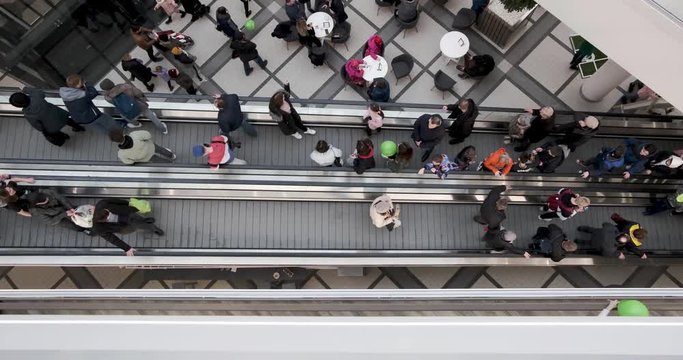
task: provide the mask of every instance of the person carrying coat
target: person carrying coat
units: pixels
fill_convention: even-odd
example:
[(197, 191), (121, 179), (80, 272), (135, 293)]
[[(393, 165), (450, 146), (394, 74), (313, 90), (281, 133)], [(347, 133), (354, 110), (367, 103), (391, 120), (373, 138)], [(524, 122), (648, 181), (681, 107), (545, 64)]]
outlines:
[(456, 104), (447, 105), (443, 106), (443, 110), (451, 111), (451, 114), (447, 117), (454, 120), (448, 129), (448, 135), (452, 138), (449, 142), (449, 144), (457, 144), (462, 142), (471, 135), (475, 121), (479, 114), (478, 108), (472, 99), (469, 98), (461, 100)]
[(94, 211), (92, 233), (101, 237), (107, 241), (123, 250), (127, 256), (134, 256), (136, 250), (119, 238), (116, 234), (126, 234), (133, 233), (139, 230), (153, 233), (160, 236), (164, 236), (164, 231), (154, 224), (154, 218), (142, 216), (135, 207), (129, 205), (129, 201), (124, 199), (104, 199), (97, 202)]
[(414, 121), (413, 130), (411, 137), (419, 149), (420, 147), (424, 150), (421, 158), (421, 162), (425, 162), (429, 157), (434, 149), (442, 140), (446, 133), (445, 125), (441, 116), (437, 114), (423, 114)]
[(580, 120), (557, 126), (555, 131), (566, 134), (562, 138), (556, 141), (556, 143), (566, 145), (573, 153), (577, 147), (584, 144), (597, 134), (600, 124), (598, 119), (593, 116), (585, 116)]
[(271, 98), (269, 104), (269, 111), (271, 116), (277, 123), (279, 128), (284, 135), (290, 135), (297, 139), (302, 139), (302, 135), (298, 133), (300, 132), (311, 135), (315, 135), (316, 131), (315, 130), (304, 125), (299, 114), (298, 113), (291, 103), (290, 98), (291, 91), (288, 82), (283, 90), (276, 92)]
[(148, 131), (142, 130), (133, 131), (126, 136), (120, 129), (113, 129), (109, 134), (110, 140), (118, 144), (118, 157), (123, 164), (130, 165), (137, 163), (141, 163), (148, 162), (155, 158), (161, 159), (167, 162), (171, 162), (176, 159), (176, 155), (169, 149), (156, 144), (153, 140), (151, 135)]
[(257, 132), (253, 125), (249, 123), (246, 116), (242, 113), (239, 98), (236, 94), (223, 94), (214, 96), (214, 105), (219, 109), (217, 117), (219, 126), (222, 134), (228, 136), (230, 132), (234, 131), (240, 128), (248, 135), (252, 137), (257, 137)]
[(496, 230), (500, 228), (502, 223), (506, 217), (505, 211), (508, 205), (508, 199), (501, 197), (502, 193), (510, 189), (510, 187), (505, 185), (502, 185), (492, 188), (480, 208), (479, 215), (474, 216), (474, 221), (483, 225), (486, 225), (489, 230)]
[(121, 61), (122, 70), (131, 72), (131, 80), (137, 79), (142, 82), (148, 91), (153, 92), (155, 85), (149, 83), (155, 75), (150, 68), (144, 65), (140, 59), (135, 59), (130, 56), (130, 54), (125, 54)]
[(232, 57), (234, 58), (239, 57), (243, 64), (245, 73), (248, 77), (252, 73), (254, 69), (249, 66), (249, 62), (253, 60), (263, 69), (266, 68), (268, 61), (261, 58), (256, 49), (257, 45), (245, 38), (245, 33), (238, 33), (236, 40), (231, 42), (230, 47), (233, 51)]
[(373, 225), (379, 228), (385, 227), (389, 232), (402, 225), (400, 219), (399, 221), (400, 209), (398, 205), (394, 206), (392, 200), (388, 195), (384, 194), (374, 199), (370, 207), (369, 213), (373, 223)]
[(24, 87), (21, 92), (17, 92), (11, 95), (9, 100), (10, 104), (18, 108), (21, 108), (25, 118), (33, 128), (41, 132), (48, 141), (57, 146), (61, 146), (71, 137), (60, 130), (67, 125), (71, 127), (74, 132), (78, 132), (86, 130), (82, 126), (73, 121), (68, 112), (57, 106), (46, 101), (45, 94), (42, 90), (28, 87)]
[(222, 6), (217, 9), (216, 14), (216, 21), (217, 23), (216, 30), (223, 32), (227, 36), (233, 41), (239, 32), (239, 28), (232, 19), (230, 14), (224, 6)]
[(572, 240), (568, 240), (566, 235), (558, 225), (551, 224), (547, 227), (538, 227), (536, 233), (532, 239), (533, 243), (530, 245), (530, 249), (536, 253), (549, 257), (554, 262), (559, 262), (565, 258), (566, 254), (577, 250), (578, 248), (577, 244)]
[(504, 229), (492, 229), (488, 228), (483, 238), (483, 239), (487, 247), (491, 249), (491, 253), (511, 252), (515, 254), (522, 255), (527, 259), (531, 257), (529, 252), (514, 246), (513, 243), (516, 240), (517, 236), (514, 232)]
[(108, 134), (111, 128), (116, 127), (116, 123), (110, 115), (101, 111), (91, 101), (100, 94), (95, 88), (86, 84), (79, 75), (74, 74), (67, 76), (66, 83), (66, 87), (59, 88), (59, 94), (63, 101), (70, 115), (74, 122), (80, 125), (93, 124), (102, 134)]
[(553, 108), (549, 106), (545, 106), (539, 109), (527, 109), (526, 111), (533, 116), (530, 127), (525, 131), (523, 137), (519, 140), (518, 145), (513, 149), (519, 152), (527, 150), (530, 145), (540, 141), (549, 135), (554, 126), (555, 117), (555, 113)]
[(153, 124), (156, 128), (164, 134), (168, 134), (168, 129), (165, 123), (161, 122), (155, 113), (149, 107), (146, 96), (136, 87), (126, 83), (114, 85), (112, 81), (108, 79), (103, 79), (100, 83), (100, 87), (103, 91), (104, 98), (115, 106), (117, 110), (128, 122), (127, 126), (130, 128), (136, 128), (142, 126), (138, 119), (142, 115), (146, 116)]
[(74, 205), (63, 195), (52, 189), (43, 189), (29, 193), (26, 197), (29, 204), (29, 210), (33, 218), (37, 218), (51, 226), (58, 226), (83, 233), (85, 229), (75, 224), (70, 217), (74, 215), (76, 211)]

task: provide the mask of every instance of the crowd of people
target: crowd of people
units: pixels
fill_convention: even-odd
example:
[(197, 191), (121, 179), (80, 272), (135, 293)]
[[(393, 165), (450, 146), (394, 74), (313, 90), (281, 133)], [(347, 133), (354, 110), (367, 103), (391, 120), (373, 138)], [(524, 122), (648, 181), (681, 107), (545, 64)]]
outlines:
[[(351, 167), (358, 175), (377, 166), (378, 157), (393, 172), (405, 171), (411, 166), (414, 153), (420, 153), (419, 175), (430, 173), (443, 180), (453, 173), (464, 171), (484, 171), (500, 178), (512, 173), (553, 173), (573, 153), (599, 132), (600, 122), (595, 116), (582, 115), (575, 121), (564, 124), (555, 124), (556, 110), (550, 106), (527, 110), (510, 121), (507, 135), (499, 147), (479, 161), (478, 154), (482, 150), (466, 144), (453, 156), (445, 152), (433, 154), (436, 147), (448, 137), (451, 145), (465, 143), (472, 133), (480, 110), (472, 99), (466, 98), (440, 108), (446, 114), (426, 113), (415, 119), (409, 139), (401, 139), (385, 149), (384, 142), (378, 148), (372, 138), (382, 131), (385, 113), (379, 103), (388, 101), (390, 96), (389, 84), (383, 79), (376, 79), (368, 84), (362, 77), (362, 63), (351, 59), (345, 66), (349, 78), (368, 88), (369, 104), (361, 119), (366, 136), (358, 139), (347, 159), (338, 145), (319, 139), (309, 157), (318, 166)], [(10, 104), (21, 109), (30, 125), (43, 134), (50, 143), (61, 147), (71, 137), (61, 130), (68, 125), (74, 132), (94, 130), (108, 137), (117, 147), (119, 161), (127, 165), (156, 161), (173, 162), (177, 157), (174, 151), (158, 144), (150, 131), (138, 129), (144, 116), (163, 135), (168, 134), (168, 128), (149, 107), (145, 94), (133, 85), (126, 83), (116, 84), (107, 78), (100, 82), (101, 93), (76, 74), (71, 74), (59, 91), (66, 110), (47, 101), (42, 90), (26, 88), (11, 95)], [(32, 178), (13, 178), (3, 174), (0, 178), (0, 203), (21, 216), (36, 216), (48, 223), (93, 235), (98, 235), (132, 255), (136, 251), (114, 234), (142, 230), (162, 235), (153, 218), (144, 216), (129, 200), (107, 199), (81, 209), (53, 189), (34, 189), (21, 184), (34, 182)], [(679, 179), (683, 173), (683, 150), (663, 150), (648, 142), (629, 137), (616, 147), (606, 147), (590, 159), (577, 159), (579, 176), (585, 178), (617, 173), (625, 179), (646, 175)], [(192, 94), (196, 93), (193, 76), (202, 81), (195, 57), (185, 48), (194, 42), (191, 38), (175, 32), (157, 33), (138, 25), (131, 27), (131, 35), (138, 46), (147, 51), (152, 61), (158, 61), (152, 49), (171, 51), (179, 69), (149, 68), (140, 60), (125, 55), (121, 66), (150, 91), (155, 88), (150, 79), (158, 75), (173, 90), (172, 80)], [(514, 247), (515, 234), (502, 226), (508, 202), (502, 195), (508, 188), (501, 186), (492, 189), (474, 220), (485, 226), (484, 242), (495, 251), (506, 250), (528, 256), (532, 253), (545, 254), (558, 262), (566, 253), (576, 251), (578, 241), (569, 240), (559, 227), (553, 224), (538, 229), (531, 248), (526, 250)], [(235, 94), (217, 94), (213, 99), (220, 131), (205, 143), (193, 145), (191, 152), (194, 157), (205, 157), (210, 170), (248, 163), (236, 157), (240, 145), (230, 133), (240, 129), (250, 137), (257, 137), (257, 130), (242, 112), (239, 97)], [(623, 258), (627, 253), (647, 258), (641, 248), (648, 232), (635, 222), (625, 220), (616, 214), (611, 217), (615, 224), (604, 223), (602, 228), (578, 227), (578, 231), (589, 235), (590, 248), (604, 255)], [(306, 136), (316, 136), (316, 130), (305, 124), (293, 103), (289, 83), (271, 96), (268, 106), (270, 115), (282, 134), (299, 140)], [(339, 24), (346, 20), (343, 3), (338, 0), (301, 1), (286, 0), (285, 9), (290, 20), (299, 30), (299, 40), (309, 48), (322, 46), (305, 21), (306, 9), (329, 12)], [(567, 220), (585, 211), (592, 201), (570, 189), (564, 188), (549, 196), (537, 217), (543, 221)], [(268, 63), (258, 55), (256, 48), (237, 27), (223, 6), (216, 11), (217, 29), (230, 37), (232, 48), (243, 63), (246, 75), (251, 74), (250, 60), (265, 68)], [(387, 194), (372, 201), (370, 212), (373, 224), (391, 231), (400, 226), (400, 209)], [(189, 13), (194, 21), (207, 14), (210, 9), (198, 1), (181, 1), (184, 11), (172, 0), (157, 0), (158, 8), (166, 12), (171, 23), (174, 16)], [(675, 214), (683, 214), (683, 187), (674, 194), (654, 200), (643, 215), (651, 215), (670, 210)], [(374, 34), (366, 43), (363, 52), (364, 56), (382, 56), (384, 49), (382, 38)], [(99, 96), (111, 103), (121, 117), (116, 119), (96, 106), (93, 100)], [(464, 71), (476, 61), (470, 58), (465, 61)], [(505, 145), (511, 145), (518, 156), (511, 155)], [(248, 1), (242, 1), (249, 16)], [(560, 133), (560, 137), (550, 137), (551, 133)]]

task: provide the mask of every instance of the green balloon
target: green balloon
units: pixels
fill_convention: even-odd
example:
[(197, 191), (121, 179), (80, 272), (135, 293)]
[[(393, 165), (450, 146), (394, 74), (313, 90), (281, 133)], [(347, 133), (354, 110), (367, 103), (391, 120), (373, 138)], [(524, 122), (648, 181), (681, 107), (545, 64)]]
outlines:
[(397, 145), (395, 142), (387, 140), (382, 143), (380, 147), (381, 153), (381, 155), (385, 157), (389, 157), (395, 155), (397, 152)]
[(641, 302), (637, 300), (624, 300), (619, 302), (617, 310), (619, 316), (649, 316), (649, 312), (646, 306)]
[(255, 23), (253, 19), (248, 19), (245, 23), (244, 28), (250, 31), (251, 31), (255, 29)]

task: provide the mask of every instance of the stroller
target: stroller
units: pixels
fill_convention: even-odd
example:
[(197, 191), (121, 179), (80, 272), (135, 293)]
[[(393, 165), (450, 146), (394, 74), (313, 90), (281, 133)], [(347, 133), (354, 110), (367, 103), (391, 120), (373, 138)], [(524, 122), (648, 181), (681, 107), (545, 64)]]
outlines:
[(190, 47), (194, 45), (194, 40), (189, 36), (183, 34), (179, 32), (177, 32), (170, 30), (165, 31), (161, 31), (156, 33), (159, 40), (160, 45), (170, 48), (176, 47), (185, 48)]

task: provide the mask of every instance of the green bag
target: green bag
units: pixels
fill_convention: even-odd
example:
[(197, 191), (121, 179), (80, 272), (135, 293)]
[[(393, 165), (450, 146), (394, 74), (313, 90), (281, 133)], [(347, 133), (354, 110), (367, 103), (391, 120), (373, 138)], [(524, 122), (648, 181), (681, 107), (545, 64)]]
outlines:
[(151, 205), (149, 201), (135, 198), (131, 198), (129, 202), (129, 206), (131, 206), (137, 208), (139, 212), (143, 214), (151, 212)]

